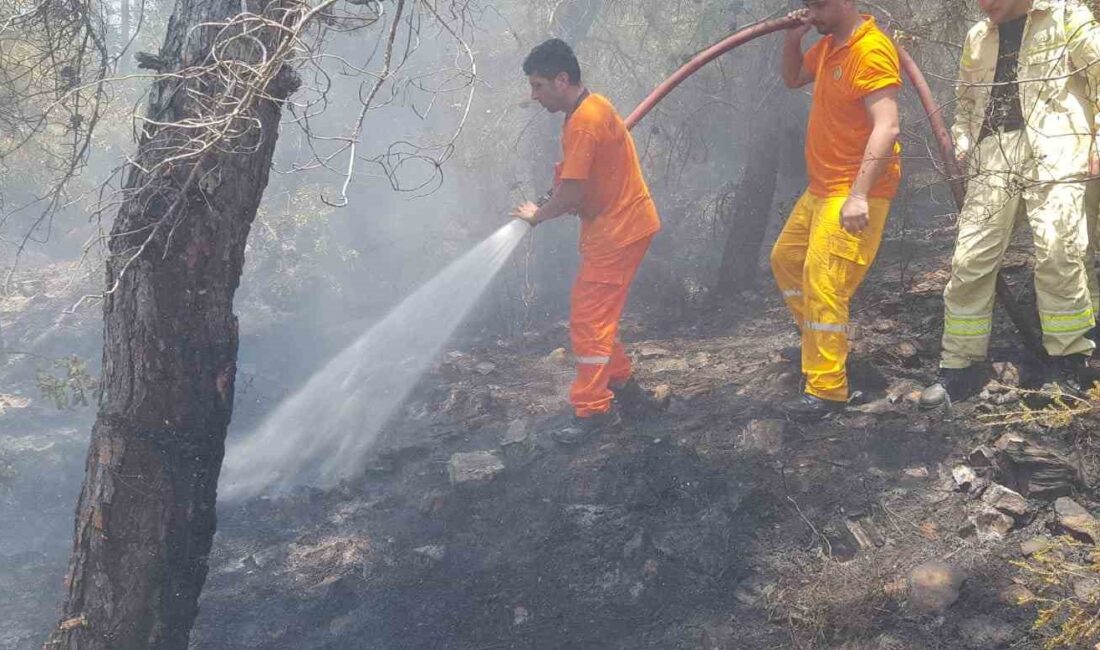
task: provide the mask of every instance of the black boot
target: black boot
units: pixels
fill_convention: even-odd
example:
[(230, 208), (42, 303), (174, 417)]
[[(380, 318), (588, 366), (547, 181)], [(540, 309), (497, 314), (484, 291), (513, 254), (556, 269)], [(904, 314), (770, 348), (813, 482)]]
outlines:
[(827, 400), (805, 393), (801, 397), (795, 400), (784, 403), (781, 407), (784, 413), (790, 418), (796, 420), (815, 420), (820, 419), (830, 414), (843, 410), (846, 406), (846, 402)]
[(655, 415), (659, 412), (664, 410), (665, 405), (659, 402), (632, 377), (626, 383), (619, 387), (611, 387), (615, 402), (621, 409), (623, 413), (629, 416), (645, 417)]
[(607, 412), (588, 417), (574, 417), (572, 422), (564, 427), (555, 431), (551, 435), (559, 443), (568, 445), (577, 443), (594, 438), (606, 432), (616, 431), (622, 427), (622, 421), (617, 408), (613, 404), (611, 409)]
[(1100, 371), (1089, 366), (1088, 361), (1089, 357), (1083, 354), (1073, 354), (1059, 357), (1050, 357), (1047, 363), (1042, 389), (1043, 393), (1059, 393), (1082, 397), (1100, 381)]
[(946, 403), (965, 401), (980, 392), (981, 386), (980, 376), (973, 366), (962, 369), (941, 368), (936, 382), (923, 390), (919, 399), (919, 407), (928, 409), (938, 407)]

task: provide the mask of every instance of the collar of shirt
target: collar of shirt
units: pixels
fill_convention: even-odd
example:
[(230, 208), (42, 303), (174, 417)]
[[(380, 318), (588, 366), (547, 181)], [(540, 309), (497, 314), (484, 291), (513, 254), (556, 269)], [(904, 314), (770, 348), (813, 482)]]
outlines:
[(826, 48), (826, 52), (830, 55), (850, 47), (856, 43), (870, 32), (877, 25), (874, 16), (864, 14), (862, 16), (863, 20), (853, 31), (846, 42), (839, 46), (835, 46), (835, 39), (833, 35), (828, 35), (829, 42)]
[(590, 95), (590, 91), (586, 88), (582, 90), (582, 91), (577, 100), (567, 113), (564, 121), (568, 121), (571, 116)]

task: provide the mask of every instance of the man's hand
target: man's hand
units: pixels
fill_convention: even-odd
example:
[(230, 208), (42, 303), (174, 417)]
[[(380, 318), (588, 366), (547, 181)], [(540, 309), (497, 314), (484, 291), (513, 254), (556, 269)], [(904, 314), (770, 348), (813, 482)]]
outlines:
[(867, 198), (859, 195), (851, 194), (846, 200), (841, 209), (841, 224), (844, 229), (850, 233), (855, 234), (861, 233), (869, 224), (869, 208)]
[(1090, 151), (1088, 166), (1088, 173), (1090, 177), (1095, 178), (1100, 177), (1100, 151), (1097, 150), (1100, 144), (1094, 141)]
[(537, 225), (538, 221), (535, 214), (539, 211), (539, 206), (532, 202), (528, 201), (517, 206), (510, 214), (511, 217), (520, 219), (526, 222), (533, 227)]
[(809, 9), (801, 9), (788, 13), (787, 19), (798, 20), (800, 23), (787, 28), (785, 35), (788, 38), (795, 39), (800, 42), (813, 26), (809, 21)]

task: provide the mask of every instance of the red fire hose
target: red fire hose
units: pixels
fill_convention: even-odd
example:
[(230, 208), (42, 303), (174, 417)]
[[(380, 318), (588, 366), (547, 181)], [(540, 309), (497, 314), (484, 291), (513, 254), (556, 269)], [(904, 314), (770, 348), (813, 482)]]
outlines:
[[(625, 120), (627, 128), (631, 129), (677, 86), (705, 65), (725, 53), (745, 43), (765, 35), (785, 29), (796, 24), (796, 20), (785, 17), (761, 22), (741, 29), (697, 54), (663, 82), (638, 105)], [(935, 139), (942, 169), (948, 179), (956, 206), (961, 209), (965, 192), (960, 171), (956, 162), (953, 143), (939, 108), (923, 75), (907, 52), (898, 46), (901, 66), (916, 92), (929, 121)], [(1014, 297), (1002, 276), (998, 275), (996, 286), (997, 297), (1021, 335), (1025, 345), (1031, 352), (1041, 358), (1046, 356), (1040, 336), (1027, 312)]]

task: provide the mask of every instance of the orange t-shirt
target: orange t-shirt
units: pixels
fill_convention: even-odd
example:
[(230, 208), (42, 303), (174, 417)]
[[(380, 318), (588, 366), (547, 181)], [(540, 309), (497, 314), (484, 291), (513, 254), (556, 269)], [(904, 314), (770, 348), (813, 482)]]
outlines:
[[(873, 17), (864, 15), (865, 20), (853, 33), (847, 43), (837, 47), (831, 35), (821, 39), (804, 54), (803, 68), (814, 76), (814, 88), (806, 139), (805, 156), (810, 183), (808, 192), (819, 197), (846, 196), (861, 166), (866, 146), (873, 127), (873, 122), (863, 102), (864, 97), (874, 91), (902, 84), (898, 52), (891, 39), (878, 28)], [(894, 159), (875, 182), (868, 196), (879, 198), (893, 198), (900, 180), (900, 144), (894, 143)]]
[(610, 253), (653, 234), (660, 229), (659, 217), (644, 179), (633, 141), (621, 118), (607, 99), (597, 94), (589, 94), (564, 122), (562, 139), (563, 159), (557, 172), (558, 180), (578, 180), (584, 182), (584, 192), (579, 213), (581, 220), (580, 251), (585, 256), (599, 256)]

